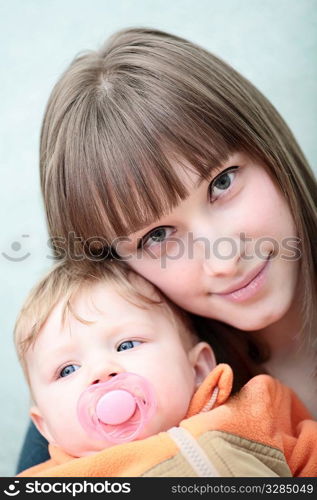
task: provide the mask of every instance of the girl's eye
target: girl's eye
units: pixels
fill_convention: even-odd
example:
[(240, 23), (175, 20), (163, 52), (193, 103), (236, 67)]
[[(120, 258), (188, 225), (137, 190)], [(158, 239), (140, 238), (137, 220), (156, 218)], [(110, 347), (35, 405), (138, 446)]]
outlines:
[(60, 373), (60, 377), (65, 377), (78, 370), (81, 367), (78, 365), (67, 365), (62, 369)]
[(142, 344), (141, 343), (140, 341), (124, 341), (118, 346), (117, 350), (118, 352), (123, 351), (134, 348), (135, 347), (138, 345)]
[(141, 238), (138, 244), (138, 249), (143, 248), (162, 243), (173, 233), (173, 228), (169, 226), (162, 226), (154, 229)]
[(235, 177), (235, 171), (240, 167), (234, 166), (236, 167), (231, 167), (219, 175), (210, 183), (209, 188), (209, 197), (211, 202), (215, 201), (222, 193), (229, 190), (232, 184)]

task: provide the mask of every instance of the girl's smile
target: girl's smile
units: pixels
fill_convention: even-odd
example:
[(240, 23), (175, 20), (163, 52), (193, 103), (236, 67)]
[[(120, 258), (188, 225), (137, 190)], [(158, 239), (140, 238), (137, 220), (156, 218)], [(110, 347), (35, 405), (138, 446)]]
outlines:
[(265, 285), (266, 281), (269, 264), (269, 258), (253, 272), (252, 270), (245, 279), (237, 285), (232, 287), (232, 289), (217, 294), (226, 299), (231, 301), (238, 302), (242, 302), (247, 300), (255, 296), (262, 288)]

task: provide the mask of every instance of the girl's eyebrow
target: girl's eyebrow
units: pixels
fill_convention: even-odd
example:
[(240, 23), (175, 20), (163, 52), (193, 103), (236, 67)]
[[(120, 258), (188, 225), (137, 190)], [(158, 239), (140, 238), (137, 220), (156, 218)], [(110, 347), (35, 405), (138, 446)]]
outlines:
[(130, 239), (134, 239), (137, 238), (136, 233), (142, 232), (148, 227), (153, 225), (155, 228), (155, 224), (160, 221), (159, 220), (158, 218), (157, 220), (152, 222), (153, 223), (146, 222), (137, 227), (135, 230), (127, 234), (127, 237), (133, 237)]
[[(160, 223), (160, 220), (165, 217), (168, 217), (169, 213), (165, 213), (167, 214), (162, 214), (162, 216), (155, 220), (151, 222), (151, 221), (140, 222), (140, 224), (134, 229), (135, 230), (130, 232), (126, 235), (127, 239), (131, 237), (132, 240), (139, 237), (135, 234), (137, 233), (142, 232), (146, 229), (149, 228), (147, 232), (150, 231), (156, 227), (159, 222), (159, 225), (160, 226), (164, 224)], [(209, 182), (210, 181), (202, 177), (199, 177), (199, 178), (195, 183), (193, 186), (193, 189), (198, 189), (203, 182), (205, 181)]]
[[(203, 177), (199, 177), (197, 181), (196, 182), (193, 187), (194, 189), (198, 189), (203, 182), (207, 180)], [(212, 169), (210, 173), (210, 175), (212, 174), (214, 169)]]
[[(126, 237), (132, 237), (133, 240), (138, 237), (136, 233), (142, 232), (149, 227), (149, 231), (151, 230), (151, 226), (153, 226), (153, 230), (156, 227), (158, 222), (163, 218), (168, 216), (170, 214), (166, 213), (167, 214), (162, 214), (162, 216), (157, 219), (153, 221), (146, 221), (142, 222), (131, 232), (127, 233)], [(224, 163), (217, 163), (217, 165), (213, 166), (210, 171), (210, 177), (206, 178), (202, 176), (198, 176), (198, 178), (194, 184), (192, 185), (192, 189), (198, 189), (204, 181), (210, 183), (210, 178), (214, 176), (214, 173), (223, 169), (224, 167)], [(158, 224), (161, 225), (163, 224)]]
[[(134, 243), (134, 241), (144, 236), (144, 232), (146, 229), (146, 234), (151, 231), (158, 227), (166, 225), (162, 222), (160, 222), (162, 218), (166, 217), (170, 214), (165, 214), (167, 215), (162, 215), (162, 217), (152, 222), (148, 222), (143, 224), (141, 224), (133, 231), (126, 235), (128, 239), (127, 243)], [(140, 233), (142, 234), (137, 234)]]
[(159, 221), (163, 218), (168, 216), (170, 214), (166, 213), (168, 214), (163, 214), (162, 216), (155, 220), (151, 221), (146, 221), (143, 223), (140, 222), (140, 226), (139, 224), (132, 232), (128, 233), (126, 237), (129, 238), (131, 237), (131, 239), (129, 242), (139, 237), (135, 234), (141, 232), (142, 232), (146, 229), (149, 228), (147, 232), (151, 230), (151, 226), (154, 230), (156, 226), (157, 228), (158, 223), (160, 227), (162, 225)]

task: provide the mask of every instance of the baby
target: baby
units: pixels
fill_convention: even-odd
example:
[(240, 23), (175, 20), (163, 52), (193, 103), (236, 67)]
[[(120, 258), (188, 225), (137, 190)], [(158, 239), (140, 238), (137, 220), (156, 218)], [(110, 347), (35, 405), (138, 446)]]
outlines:
[(30, 411), (32, 419), (39, 430), (48, 440), (51, 460), (23, 471), (22, 476), (105, 476), (109, 477), (160, 476), (312, 476), (317, 474), (316, 454), (317, 444), (311, 437), (317, 432), (317, 423), (311, 421), (304, 407), (291, 391), (267, 375), (255, 376), (236, 396), (230, 397), (233, 376), (231, 368), (225, 364), (217, 365), (211, 346), (197, 338), (188, 316), (166, 299), (145, 280), (131, 273), (126, 275), (114, 266), (95, 265), (93, 273), (84, 273), (61, 262), (38, 284), (28, 298), (17, 321), (15, 332), (16, 347), (29, 385), (34, 403)]

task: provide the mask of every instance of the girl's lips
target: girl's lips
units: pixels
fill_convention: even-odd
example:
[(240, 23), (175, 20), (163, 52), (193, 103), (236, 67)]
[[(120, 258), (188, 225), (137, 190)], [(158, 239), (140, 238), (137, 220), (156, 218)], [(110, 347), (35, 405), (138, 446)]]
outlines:
[(254, 296), (263, 286), (266, 280), (267, 273), (267, 269), (269, 264), (269, 257), (257, 272), (254, 274), (253, 272), (253, 277), (249, 278), (248, 276), (243, 282), (242, 281), (243, 285), (231, 291), (223, 293), (219, 293), (215, 294), (220, 296), (226, 299), (236, 302), (241, 302), (246, 300)]

